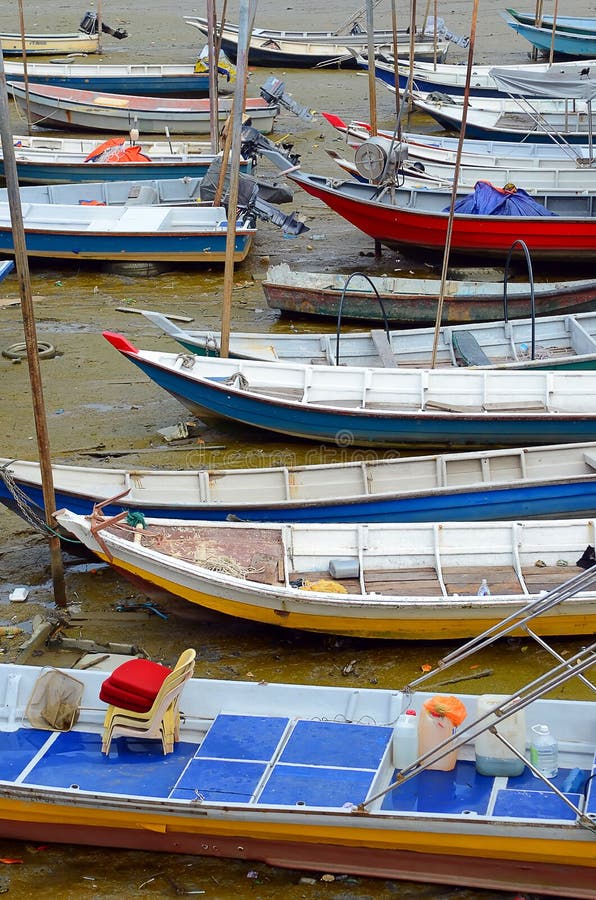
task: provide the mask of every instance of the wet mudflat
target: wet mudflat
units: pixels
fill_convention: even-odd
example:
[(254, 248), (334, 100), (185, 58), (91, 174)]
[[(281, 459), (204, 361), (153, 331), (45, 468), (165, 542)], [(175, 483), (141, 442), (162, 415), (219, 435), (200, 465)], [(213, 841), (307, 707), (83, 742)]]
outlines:
[[(103, 330), (121, 331), (141, 347), (169, 350), (176, 346), (134, 311), (143, 307), (193, 317), (193, 327), (218, 329), (221, 315), (222, 269), (174, 268), (149, 278), (110, 273), (92, 265), (33, 263), (30, 268), (40, 338), (53, 344), (58, 355), (43, 362), (44, 390), (53, 460), (72, 464), (153, 467), (222, 467), (342, 461), (351, 451), (306, 444), (225, 427), (207, 428), (185, 446), (167, 444), (158, 431), (187, 419), (185, 410), (120, 357), (101, 336)], [(146, 609), (117, 611), (116, 607), (143, 603), (146, 599), (105, 566), (86, 565), (67, 555), (68, 600), (80, 608), (63, 632), (68, 637), (120, 642), (132, 640), (153, 658), (171, 663), (190, 641), (198, 650), (197, 676), (398, 688), (418, 676), (423, 665), (436, 663), (452, 646), (359, 641), (285, 631), (213, 616), (178, 600), (158, 600), (167, 620)], [(124, 851), (4, 842), (0, 842), (0, 889), (19, 899), (50, 894), (59, 900), (91, 895), (100, 898), (184, 895), (204, 891), (204, 897), (307, 898), (419, 898), (431, 900), (499, 900), (501, 893), (348, 877), (322, 881), (320, 876), (272, 869), (266, 865)], [(387, 251), (376, 261), (371, 242), (306, 194), (295, 193), (295, 206), (306, 218), (310, 233), (288, 241), (272, 226), (260, 225), (251, 256), (236, 270), (232, 322), (234, 330), (321, 329), (321, 324), (283, 319), (267, 308), (260, 285), (269, 264), (287, 262), (297, 269), (398, 274), (421, 272), (421, 263)], [(106, 36), (104, 62), (191, 62), (202, 45), (198, 32), (182, 23), (182, 15), (204, 14), (202, 7), (183, 0), (174, 9), (155, 0), (130, 0), (122, 7), (103, 2), (103, 16), (110, 25), (126, 27), (131, 37), (120, 43)], [(20, 519), (4, 510), (0, 511), (0, 621), (29, 629), (32, 614), (51, 606), (48, 559), (44, 541)], [(453, 677), (490, 669), (491, 674), (454, 685), (453, 691), (508, 692), (548, 667), (548, 655), (528, 641), (512, 638), (453, 671)], [(328, 109), (348, 118), (368, 119), (368, 79), (353, 72), (323, 70), (282, 72), (287, 88), (297, 100), (319, 110)], [(37, 457), (27, 367), (0, 359), (1, 456), (31, 458)], [(309, 126), (284, 112), (276, 124), (275, 138), (290, 133), (305, 170), (340, 176), (323, 147), (344, 148), (324, 121)], [(479, 20), (476, 61), (502, 63), (526, 60), (527, 45), (507, 28), (494, 5), (482, 2)], [(270, 0), (260, 0), (257, 25), (322, 28), (343, 22), (350, 10), (339, 0), (305, 18), (301, 2), (281, 8)], [(75, 30), (84, 12), (66, 4), (25, 3), (26, 28), (35, 32)], [(0, 349), (23, 339), (20, 308), (0, 303)], [(455, 0), (440, 14), (455, 33), (468, 34), (471, 3)], [(394, 103), (389, 94), (378, 92), (379, 121), (390, 126)], [(39, 664), (69, 665), (75, 658), (64, 651), (32, 657)], [(26, 605), (8, 604), (8, 590), (23, 583), (32, 589)], [(0, 16), (0, 29), (10, 31), (19, 28), (16, 9)], [(16, 658), (20, 636), (3, 640), (4, 659)], [(13, 275), (0, 286), (1, 300), (19, 294)], [(562, 654), (573, 653), (583, 642), (562, 639), (553, 643)], [(248, 90), (253, 96), (270, 71), (256, 69)], [(570, 683), (559, 696), (584, 697), (583, 689)], [(430, 122), (417, 117), (410, 130), (433, 130)], [(574, 15), (590, 14), (586, 0), (574, 5)], [(26, 133), (25, 124), (13, 115), (13, 132)], [(237, 3), (230, 3), (228, 18), (237, 22)], [(465, 60), (465, 53), (453, 47), (451, 60)], [(440, 268), (422, 265), (422, 270), (440, 272)]]

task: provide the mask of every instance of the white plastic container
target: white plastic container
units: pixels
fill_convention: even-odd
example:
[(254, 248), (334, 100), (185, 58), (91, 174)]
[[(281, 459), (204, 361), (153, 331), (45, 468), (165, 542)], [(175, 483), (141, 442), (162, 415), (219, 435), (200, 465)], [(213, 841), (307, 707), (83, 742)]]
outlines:
[[(475, 749), (476, 769), (481, 775), (510, 777), (521, 775), (525, 768), (525, 763), (511, 751), (494, 735), (486, 731), (475, 739)], [(524, 710), (522, 709), (500, 722), (497, 716), (485, 720), (487, 725), (494, 724), (498, 732), (505, 738), (524, 756), (526, 751), (526, 727)], [(480, 717), (490, 712), (500, 705), (508, 696), (491, 693), (477, 697), (477, 716)]]
[[(456, 727), (448, 716), (431, 714), (424, 704), (419, 719), (419, 751), (420, 757), (434, 749), (456, 731)], [(429, 766), (430, 769), (449, 771), (455, 767), (457, 760), (457, 750), (453, 750), (436, 762)]]
[(409, 708), (406, 712), (400, 715), (393, 731), (392, 744), (392, 754), (393, 764), (396, 769), (401, 770), (407, 767), (417, 759), (419, 754), (418, 745), (418, 719), (415, 710)]
[(532, 726), (532, 739), (530, 747), (530, 760), (533, 766), (537, 769), (547, 778), (552, 778), (556, 776), (558, 772), (558, 742), (550, 732), (548, 726), (539, 724)]

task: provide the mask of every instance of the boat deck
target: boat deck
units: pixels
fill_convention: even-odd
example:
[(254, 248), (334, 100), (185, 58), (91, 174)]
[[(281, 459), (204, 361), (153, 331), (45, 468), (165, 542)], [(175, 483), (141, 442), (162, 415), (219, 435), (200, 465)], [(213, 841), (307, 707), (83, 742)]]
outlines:
[[(86, 731), (80, 726), (69, 732), (50, 732), (26, 727), (4, 735), (0, 755), (0, 779), (8, 784), (50, 787), (80, 793), (139, 797), (154, 800), (340, 809), (360, 802), (386, 788), (396, 775), (391, 760), (392, 727), (370, 724), (221, 713), (210, 723), (202, 739), (193, 731), (191, 740), (182, 739), (171, 754), (163, 756), (160, 742), (120, 737), (114, 740), (109, 757), (102, 755), (100, 730)], [(371, 805), (371, 810), (383, 814), (405, 814), (414, 811), (437, 815), (476, 816), (501, 819), (574, 822), (574, 813), (549, 786), (526, 771), (516, 778), (490, 777), (477, 774), (470, 748), (465, 747), (453, 772), (426, 771)], [(596, 814), (596, 779), (586, 780), (595, 773), (594, 748), (576, 744), (568, 753), (561, 745), (559, 773), (552, 782), (587, 814)]]

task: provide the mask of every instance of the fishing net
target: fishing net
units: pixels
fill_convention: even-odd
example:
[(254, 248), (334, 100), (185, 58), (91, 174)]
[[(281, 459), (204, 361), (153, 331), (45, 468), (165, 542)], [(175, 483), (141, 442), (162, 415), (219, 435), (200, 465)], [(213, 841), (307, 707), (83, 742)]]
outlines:
[(69, 731), (76, 723), (78, 719), (81, 699), (84, 686), (82, 682), (56, 669), (47, 669), (39, 676), (35, 684), (26, 708), (25, 715), (33, 727), (46, 730), (61, 731)]

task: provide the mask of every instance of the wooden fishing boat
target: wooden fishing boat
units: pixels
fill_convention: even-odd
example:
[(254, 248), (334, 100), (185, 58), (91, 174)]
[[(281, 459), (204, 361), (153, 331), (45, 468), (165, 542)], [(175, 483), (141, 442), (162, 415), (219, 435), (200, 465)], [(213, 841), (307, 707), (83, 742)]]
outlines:
[(592, 59), (596, 58), (596, 33), (591, 32), (566, 31), (557, 27), (553, 33), (552, 26), (540, 27), (523, 23), (504, 13), (506, 24), (544, 54), (550, 53), (552, 47), (557, 56)]
[[(101, 753), (106, 704), (97, 698), (109, 671), (98, 669), (59, 669), (49, 674), (34, 666), (0, 665), (0, 690), (5, 700), (0, 710), (2, 785), (0, 801), (0, 835), (6, 840), (48, 841), (254, 860), (293, 869), (421, 881), (588, 900), (594, 890), (593, 819), (596, 807), (593, 771), (595, 745), (593, 702), (586, 700), (537, 699), (518, 686), (517, 713), (524, 721), (515, 727), (525, 764), (521, 776), (483, 776), (476, 771), (476, 753), (483, 753), (480, 737), (495, 718), (486, 716), (484, 698), (459, 694), (468, 715), (445, 750), (432, 752), (395, 781), (403, 765), (392, 749), (395, 724), (406, 707), (423, 716), (423, 704), (434, 696), (424, 688), (393, 690), (189, 678), (179, 701), (183, 712), (174, 751), (164, 756), (160, 742), (129, 736), (114, 737), (109, 755)], [(559, 740), (559, 775), (549, 780), (534, 777), (524, 757), (535, 724), (547, 724)], [(72, 698), (68, 722), (51, 731), (38, 709), (47, 711), (47, 696), (55, 683)], [(449, 750), (458, 756), (454, 770), (444, 771), (428, 767)], [(502, 697), (498, 730), (507, 729), (515, 698)], [(582, 673), (593, 656), (587, 653), (572, 666)], [(551, 683), (543, 678), (542, 693)]]
[[(133, 126), (144, 134), (163, 134), (166, 126), (173, 132), (188, 134), (210, 134), (210, 110), (209, 99), (195, 99), (148, 97), (137, 97), (132, 95), (104, 93), (37, 84), (29, 86), (28, 95), (29, 99), (28, 106), (32, 122), (47, 128), (64, 128), (79, 130), (109, 131), (128, 132)], [(279, 105), (267, 103), (263, 98), (246, 98), (245, 113), (251, 120), (254, 127), (265, 133), (273, 130), (273, 123), (279, 111)], [(26, 114), (26, 93), (23, 85), (15, 82), (8, 82), (9, 92), (22, 112)], [(219, 104), (219, 121), (222, 126), (230, 114), (232, 98), (222, 98)]]
[[(140, 512), (149, 517), (224, 521), (232, 516), (248, 522), (386, 522), (478, 521), (555, 516), (591, 515), (596, 497), (596, 443), (584, 443), (411, 457), (387, 458), (302, 466), (295, 465), (222, 470), (167, 470), (117, 469), (53, 464), (56, 505), (81, 515), (90, 515), (95, 503), (102, 503), (105, 515), (115, 515), (125, 509)], [(36, 462), (0, 458), (0, 502), (21, 516), (25, 505), (38, 514), (45, 514), (40, 467)]]
[[(357, 67), (352, 51), (365, 54), (368, 49), (367, 34), (364, 30), (353, 33), (280, 31), (254, 28), (248, 44), (248, 61), (250, 65), (301, 68), (313, 68), (323, 66)], [(414, 54), (416, 59), (435, 59), (443, 63), (447, 53), (449, 43), (445, 40), (438, 40), (436, 46), (428, 36), (421, 33), (415, 36)], [(217, 28), (223, 50), (232, 60), (236, 60), (238, 45), (238, 26), (227, 22), (222, 25), (218, 23)], [(410, 34), (406, 31), (397, 31), (398, 49), (400, 57), (410, 58)], [(208, 18), (184, 16), (187, 25), (197, 28), (203, 35), (208, 36)], [(374, 32), (374, 46), (393, 45), (392, 30)]]
[[(311, 195), (321, 200), (341, 216), (375, 240), (389, 247), (408, 248), (410, 252), (431, 251), (442, 254), (445, 246), (451, 193), (430, 188), (419, 190), (361, 183), (352, 180), (340, 182), (320, 176), (294, 171), (287, 176)], [(462, 257), (475, 257), (505, 259), (514, 241), (523, 239), (533, 257), (551, 260), (591, 259), (596, 251), (596, 197), (587, 191), (585, 195), (536, 192), (532, 197), (554, 215), (487, 215), (454, 213), (451, 250)]]
[[(97, 53), (99, 48), (99, 35), (80, 31), (71, 33), (25, 34), (25, 51), (27, 55), (52, 55), (76, 53)], [(0, 39), (3, 54), (7, 56), (21, 56), (23, 51), (23, 45), (21, 33), (11, 33), (5, 32), (0, 34)]]
[[(344, 290), (349, 274), (302, 272), (291, 270), (287, 263), (269, 268), (262, 286), (269, 306), (287, 313), (338, 318), (341, 298), (343, 293), (342, 319), (382, 322), (384, 308), (388, 321), (405, 325), (430, 325), (435, 323), (440, 284), (438, 279), (370, 276), (370, 281), (353, 276), (344, 295)], [(503, 282), (457, 281), (448, 279), (446, 283), (442, 319), (443, 324), (466, 323), (466, 330), (470, 330), (470, 323), (493, 322), (504, 315)], [(555, 312), (591, 309), (594, 299), (593, 293), (594, 282), (541, 282), (534, 285), (536, 311), (540, 316)], [(530, 305), (529, 284), (509, 282), (507, 289), (508, 317), (518, 319), (527, 315)], [(378, 291), (382, 304), (378, 301), (370, 282)], [(400, 338), (391, 335), (391, 343)], [(439, 347), (443, 340), (440, 336)]]
[[(415, 60), (412, 66), (412, 88), (420, 93), (437, 91), (446, 93), (452, 96), (463, 96), (466, 79), (466, 66), (454, 64), (442, 64)], [(491, 76), (492, 65), (474, 65), (471, 72), (470, 89), (470, 97), (491, 97), (495, 98), (507, 96)], [(393, 60), (379, 53), (375, 58), (375, 77), (387, 85), (395, 88), (396, 70)], [(397, 74), (399, 88), (405, 91), (410, 75), (410, 65), (398, 61)], [(528, 70), (533, 73), (537, 71), (547, 71), (550, 67), (548, 63), (504, 66), (499, 68), (513, 71)], [(586, 62), (554, 63), (557, 72), (579, 72), (585, 67)], [(362, 56), (358, 58), (358, 67), (368, 71), (368, 57)]]
[[(551, 15), (542, 15), (540, 18), (540, 27), (547, 27), (552, 29), (554, 23), (555, 30), (562, 30), (567, 32), (580, 33), (596, 34), (596, 18), (590, 17), (578, 17), (561, 15), (557, 14), (556, 19)], [(507, 7), (506, 11), (512, 18), (524, 24), (537, 25), (535, 13), (521, 12)]]
[[(95, 139), (62, 138), (51, 136), (39, 136), (14, 135), (14, 151), (19, 182), (47, 184), (178, 178), (203, 178), (214, 159), (210, 142), (192, 141), (139, 141), (132, 143), (129, 138), (113, 139), (107, 142), (104, 151)], [(247, 151), (240, 163), (240, 171), (249, 175), (255, 166)], [(4, 175), (4, 158), (0, 148), (0, 174)]]
[[(26, 202), (21, 206), (28, 256), (47, 258), (163, 262), (224, 262), (228, 217), (224, 208), (207, 205), (182, 206), (176, 205), (141, 205), (134, 202), (130, 205), (82, 205)], [(249, 252), (255, 229), (251, 221), (240, 220), (236, 225), (235, 260), (242, 261)], [(14, 253), (11, 217), (8, 201), (0, 202), (0, 253)], [(177, 185), (177, 181), (171, 180), (163, 183)], [(144, 195), (140, 191), (138, 196), (141, 200)]]
[(103, 332), (108, 341), (158, 385), (168, 391), (196, 415), (218, 417), (270, 431), (339, 445), (406, 446), (509, 446), (554, 442), (567, 443), (596, 439), (596, 376), (588, 372), (575, 373), (502, 371), (463, 369), (400, 369), (307, 365), (213, 358), (139, 350), (121, 335)]
[[(407, 640), (447, 640), (474, 637), (538, 598), (540, 591), (554, 588), (582, 570), (575, 564), (595, 538), (593, 520), (561, 520), (476, 523), (472, 530), (467, 523), (397, 523), (339, 524), (219, 523), (182, 520), (147, 520), (141, 532), (125, 522), (126, 512), (112, 520), (101, 515), (79, 516), (64, 508), (55, 515), (59, 524), (102, 560), (145, 584), (163, 588), (171, 594), (214, 611), (270, 625), (358, 637)], [(596, 591), (581, 593), (536, 623), (543, 635), (592, 634), (596, 628)], [(483, 578), (488, 583), (490, 594), (477, 596)]]
[[(27, 77), (30, 84), (50, 85), (71, 89), (81, 89), (96, 92), (109, 92), (113, 94), (131, 94), (138, 96), (207, 97), (209, 93), (209, 71), (198, 72), (194, 65), (126, 64), (29, 63), (27, 67)], [(4, 62), (6, 80), (19, 83), (24, 81), (24, 64)], [(226, 94), (234, 92), (234, 82), (227, 72), (218, 77), (218, 93)]]
[[(596, 165), (596, 158), (590, 154), (590, 146), (579, 144), (570, 145), (553, 143), (543, 144), (532, 141), (475, 140), (471, 138), (464, 138), (460, 165), (464, 168), (470, 166), (482, 166), (486, 168), (511, 166), (517, 168), (538, 169), (543, 167), (560, 169), (577, 168), (585, 170)], [(402, 133), (402, 140), (408, 145), (408, 159), (419, 160), (424, 164), (428, 161), (454, 165), (459, 138), (444, 135), (411, 133)], [(344, 135), (348, 144), (355, 148), (371, 137), (370, 124), (363, 122), (346, 123), (338, 115), (322, 112), (323, 117), (339, 132)], [(377, 135), (390, 141), (393, 137), (393, 133), (380, 129)]]
[[(496, 369), (596, 369), (596, 313), (588, 312), (580, 315), (560, 315), (534, 320), (503, 321), (442, 327), (437, 337), (435, 365), (440, 367), (467, 366)], [(232, 333), (228, 355), (232, 357), (267, 361), (296, 362), (321, 365), (431, 367), (435, 340), (435, 327), (423, 329), (340, 333), (339, 340), (337, 334), (323, 333)], [(138, 310), (150, 321), (189, 351), (204, 356), (219, 356), (221, 334), (208, 330), (197, 331), (181, 328), (166, 315), (148, 310)], [(303, 274), (306, 284), (310, 273), (293, 273), (282, 263), (281, 279)], [(534, 353), (532, 357), (532, 330), (534, 326)], [(335, 276), (338, 282), (348, 280), (343, 276)], [(525, 291), (528, 286), (516, 285)]]

